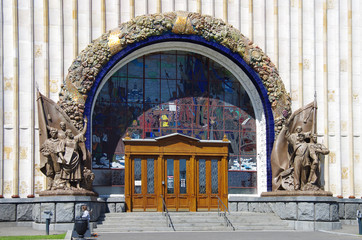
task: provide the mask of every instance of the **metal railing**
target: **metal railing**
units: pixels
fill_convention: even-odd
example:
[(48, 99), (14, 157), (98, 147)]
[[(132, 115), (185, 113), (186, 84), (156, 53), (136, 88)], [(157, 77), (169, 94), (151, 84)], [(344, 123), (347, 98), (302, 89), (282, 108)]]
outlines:
[[(229, 227), (229, 226), (232, 227), (233, 231), (235, 231), (235, 228), (227, 216), (227, 213), (230, 214), (230, 212), (223, 202), (220, 198), (221, 197), (217, 196), (218, 200), (218, 216), (222, 216), (224, 219), (226, 226)], [(223, 211), (220, 211), (221, 207), (223, 207)]]
[(166, 223), (168, 227), (172, 227), (173, 231), (176, 231), (174, 227), (173, 223), (167, 208), (166, 205), (163, 195), (161, 195), (163, 206), (162, 210), (162, 214), (166, 217)]

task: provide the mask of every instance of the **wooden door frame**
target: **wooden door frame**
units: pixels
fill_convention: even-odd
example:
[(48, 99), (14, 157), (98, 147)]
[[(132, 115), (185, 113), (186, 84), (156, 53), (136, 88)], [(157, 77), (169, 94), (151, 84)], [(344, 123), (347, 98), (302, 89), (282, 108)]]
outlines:
[[(225, 136), (223, 140), (202, 140), (176, 133), (152, 139), (132, 139), (128, 136), (123, 139), (125, 146), (125, 193), (126, 211), (132, 211), (132, 171), (132, 159), (137, 156), (154, 156), (154, 158), (157, 162), (155, 168), (157, 171), (157, 182), (155, 182), (155, 190), (157, 205), (157, 211), (162, 211), (163, 206), (162, 201), (162, 196), (164, 196), (166, 190), (165, 161), (168, 156), (176, 156), (179, 158), (188, 157), (190, 162), (190, 179), (191, 183), (189, 185), (190, 206), (189, 211), (197, 211), (197, 188), (198, 180), (196, 179), (197, 173), (197, 158), (201, 157), (210, 158), (216, 157), (221, 159), (219, 172), (221, 176), (219, 176), (221, 184), (220, 185), (220, 198), (227, 207), (228, 201), (228, 161), (228, 146), (230, 142)], [(163, 180), (165, 184), (161, 184)]]

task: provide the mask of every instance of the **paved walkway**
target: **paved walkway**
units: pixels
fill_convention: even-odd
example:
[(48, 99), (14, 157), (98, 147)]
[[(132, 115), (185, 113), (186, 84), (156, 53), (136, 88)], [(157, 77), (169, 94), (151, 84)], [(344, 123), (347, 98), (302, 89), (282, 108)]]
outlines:
[(306, 232), (292, 231), (274, 232), (266, 231), (264, 232), (246, 231), (244, 232), (187, 232), (143, 233), (125, 233), (121, 234), (117, 233), (111, 234), (113, 233), (102, 234), (98, 236), (97, 240), (103, 240), (105, 239), (110, 240), (114, 239), (141, 240), (183, 240), (187, 239), (208, 240), (218, 240), (222, 239), (233, 240), (268, 240), (272, 239), (285, 240), (315, 240), (313, 239), (322, 240), (338, 240), (342, 239), (348, 240), (357, 239), (361, 240), (362, 236), (357, 235), (345, 234), (330, 233), (324, 232)]
[[(362, 240), (362, 235), (358, 235), (358, 226), (354, 225), (343, 225), (343, 228), (339, 230), (329, 231), (306, 232), (296, 231), (255, 231), (233, 232), (169, 232), (147, 233), (105, 233), (99, 234), (97, 238), (90, 238), (99, 240), (110, 239), (123, 239), (134, 240), (138, 239), (147, 240), (183, 240), (187, 239), (208, 240), (217, 240), (221, 239), (236, 240), (244, 239), (242, 240), (261, 240), (263, 239), (268, 240), (272, 239), (285, 240), (301, 240), (303, 239), (308, 240), (319, 239), (317, 240), (357, 239)], [(34, 230), (30, 227), (18, 227), (8, 223), (0, 223), (0, 236), (10, 236), (33, 235), (45, 235), (45, 231)], [(65, 232), (50, 231), (50, 234), (61, 234)]]
[[(14, 225), (14, 224), (3, 222), (1, 223), (0, 221), (0, 236), (15, 236), (34, 235), (46, 235), (46, 234), (45, 230), (39, 231), (41, 230), (36, 230), (31, 227), (15, 226)], [(50, 231), (49, 234), (51, 235), (62, 234), (66, 232), (64, 231)]]

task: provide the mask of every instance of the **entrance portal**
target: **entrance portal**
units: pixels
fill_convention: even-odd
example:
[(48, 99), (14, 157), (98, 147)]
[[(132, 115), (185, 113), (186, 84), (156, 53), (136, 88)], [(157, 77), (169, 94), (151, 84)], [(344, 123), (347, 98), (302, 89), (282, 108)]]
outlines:
[(201, 140), (180, 134), (172, 134), (154, 139), (132, 139), (127, 136), (124, 140), (126, 157), (125, 180), (125, 194), (127, 211), (162, 211), (164, 201), (169, 211), (210, 211), (218, 209), (218, 198), (227, 204), (228, 184), (227, 178), (228, 168), (227, 163), (229, 142), (227, 139), (210, 141), (206, 140)]

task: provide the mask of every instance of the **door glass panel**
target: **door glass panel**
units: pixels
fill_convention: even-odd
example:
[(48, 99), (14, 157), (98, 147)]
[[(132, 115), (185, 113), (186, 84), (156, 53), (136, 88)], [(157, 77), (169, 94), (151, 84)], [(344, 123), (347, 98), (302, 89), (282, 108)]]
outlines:
[(141, 164), (141, 159), (139, 158), (135, 158), (134, 161), (134, 193), (136, 194), (140, 194), (142, 193), (141, 184), (141, 175), (142, 171)]
[(153, 158), (149, 158), (148, 160), (147, 158), (147, 193), (149, 194), (153, 194), (154, 192), (154, 160)]
[(205, 159), (200, 159), (199, 162), (199, 193), (201, 194), (205, 194), (206, 192), (206, 166)]
[(211, 190), (212, 194), (217, 194), (218, 192), (218, 160), (216, 159), (212, 159), (211, 162)]
[(167, 193), (169, 193), (173, 194), (174, 192), (174, 159), (167, 159)]
[(179, 176), (180, 180), (180, 194), (185, 194), (187, 193), (186, 184), (186, 159), (180, 159), (179, 161), (180, 177)]

